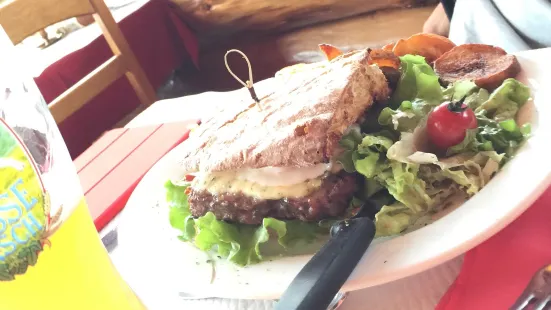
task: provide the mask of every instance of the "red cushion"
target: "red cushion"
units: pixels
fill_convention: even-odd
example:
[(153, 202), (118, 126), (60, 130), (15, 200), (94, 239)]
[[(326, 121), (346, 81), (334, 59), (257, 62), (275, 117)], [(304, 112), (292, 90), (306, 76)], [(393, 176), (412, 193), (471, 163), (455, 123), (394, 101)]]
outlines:
[(111, 219), (123, 209), (131, 193), (148, 170), (162, 157), (169, 151), (188, 137), (190, 129), (197, 124), (196, 120), (137, 128), (124, 128), (112, 130), (106, 133), (74, 161), (78, 172), (86, 199), (97, 229), (101, 230)]

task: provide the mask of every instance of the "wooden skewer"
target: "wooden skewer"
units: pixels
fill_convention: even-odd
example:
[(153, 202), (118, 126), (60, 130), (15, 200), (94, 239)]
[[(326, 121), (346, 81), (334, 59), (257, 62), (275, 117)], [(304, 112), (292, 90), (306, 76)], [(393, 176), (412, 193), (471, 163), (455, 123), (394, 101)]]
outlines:
[[(256, 103), (260, 110), (262, 110), (262, 108), (260, 104), (260, 100), (259, 100), (254, 88), (254, 84), (253, 80), (252, 69), (250, 62), (247, 56), (241, 51), (236, 49), (232, 49), (232, 50), (227, 51), (224, 57), (225, 63), (225, 65), (229, 73), (241, 84), (248, 89), (249, 92), (252, 98)], [(242, 56), (245, 60), (247, 63), (249, 75), (249, 79), (245, 82), (244, 82), (235, 74), (233, 72), (230, 68), (227, 60), (227, 56), (232, 52), (236, 52), (242, 55)]]

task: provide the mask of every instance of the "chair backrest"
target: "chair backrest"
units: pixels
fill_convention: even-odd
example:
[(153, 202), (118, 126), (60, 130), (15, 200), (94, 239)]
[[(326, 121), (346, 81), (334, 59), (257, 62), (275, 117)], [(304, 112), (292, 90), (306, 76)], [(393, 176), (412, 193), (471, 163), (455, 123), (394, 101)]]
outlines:
[(56, 121), (60, 123), (83, 106), (90, 100), (125, 74), (141, 101), (142, 105), (147, 106), (153, 103), (156, 99), (155, 91), (151, 85), (124, 37), (108, 8), (102, 0), (5, 0), (3, 4), (0, 0), (0, 23), (14, 44), (18, 44), (27, 37), (48, 26), (72, 17), (93, 14), (94, 19), (100, 27), (114, 55), (108, 60), (71, 87), (49, 104), (50, 110)]

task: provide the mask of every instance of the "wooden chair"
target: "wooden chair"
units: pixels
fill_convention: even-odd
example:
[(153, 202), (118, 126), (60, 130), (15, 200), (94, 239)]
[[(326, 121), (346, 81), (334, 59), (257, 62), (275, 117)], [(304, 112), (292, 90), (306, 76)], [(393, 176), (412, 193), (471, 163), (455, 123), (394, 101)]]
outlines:
[(3, 4), (0, 0), (0, 23), (14, 44), (20, 43), (23, 39), (52, 24), (74, 17), (93, 14), (94, 19), (99, 25), (114, 55), (109, 59), (59, 96), (49, 105), (51, 112), (57, 123), (60, 123), (83, 106), (91, 99), (100, 93), (111, 84), (125, 75), (136, 92), (143, 106), (150, 106), (156, 99), (156, 93), (138, 62), (108, 8), (103, 0), (6, 0)]

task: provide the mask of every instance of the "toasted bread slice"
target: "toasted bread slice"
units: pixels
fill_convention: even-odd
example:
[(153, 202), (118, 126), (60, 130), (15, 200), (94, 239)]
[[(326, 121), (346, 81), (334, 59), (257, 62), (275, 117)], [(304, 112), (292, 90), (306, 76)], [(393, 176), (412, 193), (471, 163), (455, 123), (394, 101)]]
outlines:
[(479, 44), (465, 44), (456, 47), (444, 54), (434, 62), (434, 67), (435, 71), (443, 82), (450, 83), (460, 80), (472, 80), (480, 87), (490, 90), (492, 90), (500, 86), (505, 79), (514, 77), (520, 72), (520, 64), (514, 55), (507, 54), (503, 49), (489, 45)]
[(356, 122), (375, 101), (386, 100), (390, 93), (384, 74), (377, 66), (368, 64), (368, 49), (344, 54), (314, 70), (315, 74), (301, 72), (267, 96), (261, 99), (260, 108), (251, 100), (239, 102), (228, 102), (216, 116), (203, 122), (201, 126), (195, 130), (192, 136), (178, 147), (179, 165), (179, 173), (228, 171), (244, 168), (259, 168), (268, 166), (285, 167), (308, 167), (319, 163), (328, 162), (338, 147), (338, 142), (347, 128)]

